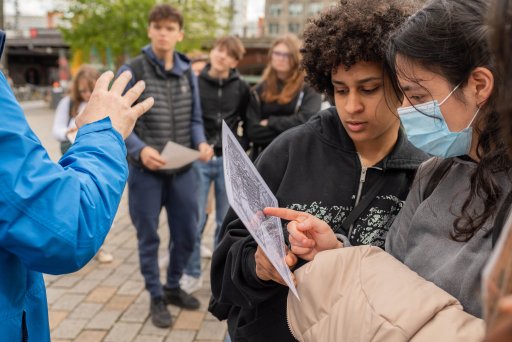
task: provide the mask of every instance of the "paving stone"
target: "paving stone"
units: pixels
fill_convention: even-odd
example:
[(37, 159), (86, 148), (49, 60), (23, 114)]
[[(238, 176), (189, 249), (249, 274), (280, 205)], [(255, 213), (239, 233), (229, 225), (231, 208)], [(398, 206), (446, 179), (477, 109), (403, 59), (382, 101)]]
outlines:
[(144, 323), (146, 319), (149, 315), (149, 306), (147, 305), (142, 305), (132, 304), (125, 312), (121, 318), (120, 320), (122, 321), (129, 322)]
[(128, 280), (120, 287), (117, 293), (119, 295), (130, 295), (137, 296), (144, 288), (144, 283), (140, 281)]
[(47, 299), (47, 303), (50, 305), (53, 304), (63, 295), (67, 292), (67, 290), (62, 288), (58, 288), (50, 287), (46, 290)]
[(163, 341), (165, 337), (164, 336), (146, 335), (139, 335), (135, 338), (134, 342), (161, 342)]
[(52, 310), (68, 311), (72, 311), (85, 297), (84, 295), (80, 294), (63, 294), (51, 307)]
[(182, 310), (174, 324), (172, 329), (185, 330), (199, 330), (203, 321), (205, 314), (204, 312)]
[(43, 278), (45, 283), (47, 286), (50, 285), (61, 277), (60, 275), (57, 275), (43, 274)]
[(86, 325), (87, 321), (86, 319), (68, 319), (63, 320), (60, 324), (51, 334), (54, 338), (69, 339), (73, 339), (77, 337), (85, 325)]
[(227, 330), (226, 324), (224, 322), (204, 321), (201, 326), (201, 328), (198, 333), (196, 339), (200, 340), (223, 340)]
[(103, 304), (95, 303), (88, 303), (84, 302), (80, 304), (79, 304), (71, 314), (70, 317), (76, 319), (81, 318), (86, 319), (90, 319), (101, 309)]
[(92, 319), (88, 323), (86, 327), (87, 329), (98, 330), (109, 330), (114, 324), (122, 313), (122, 310), (104, 310), (106, 311), (101, 311)]
[(195, 337), (196, 333), (195, 331), (176, 330), (172, 330), (168, 336), (167, 337), (166, 342), (193, 342)]
[(102, 282), (102, 286), (109, 286), (118, 287), (123, 285), (128, 278), (129, 278), (130, 274), (123, 274), (115, 272), (114, 272)]
[(151, 319), (148, 319), (144, 324), (140, 333), (143, 335), (151, 335), (160, 336), (164, 337), (167, 336), (169, 332), (169, 328), (161, 328), (157, 327), (152, 324)]
[(78, 281), (79, 281), (83, 278), (80, 276), (74, 276), (68, 275), (70, 276), (64, 276), (52, 283), (52, 287), (70, 288), (76, 285)]
[(127, 309), (132, 303), (135, 299), (137, 297), (133, 296), (126, 296), (114, 295), (109, 302), (105, 305), (105, 309), (110, 310), (119, 310), (123, 311)]
[(140, 305), (144, 305), (149, 306), (150, 300), (150, 296), (148, 292), (146, 291), (144, 291), (140, 293), (135, 302), (135, 304)]
[(142, 325), (134, 323), (126, 323), (120, 322), (115, 324), (108, 334), (105, 339), (106, 342), (110, 341), (114, 342), (125, 341), (131, 341), (136, 336)]
[(209, 312), (206, 312), (204, 319), (206, 320), (210, 320), (217, 321), (219, 320)]
[(49, 322), (50, 330), (52, 330), (56, 328), (69, 314), (69, 312), (67, 311), (63, 311), (49, 310), (48, 314), (49, 316)]
[(105, 303), (109, 301), (112, 296), (116, 293), (117, 289), (116, 287), (97, 287), (89, 294), (85, 300), (86, 302)]
[(105, 279), (114, 271), (111, 269), (95, 268), (95, 269), (88, 273), (85, 277), (85, 279), (90, 280), (100, 280), (100, 281)]
[(90, 330), (83, 330), (80, 334), (74, 341), (75, 342), (101, 342), (105, 336), (107, 332), (106, 331)]
[(68, 290), (69, 293), (86, 294), (87, 294), (93, 290), (99, 284), (100, 280), (89, 280), (85, 279), (80, 281), (72, 288)]

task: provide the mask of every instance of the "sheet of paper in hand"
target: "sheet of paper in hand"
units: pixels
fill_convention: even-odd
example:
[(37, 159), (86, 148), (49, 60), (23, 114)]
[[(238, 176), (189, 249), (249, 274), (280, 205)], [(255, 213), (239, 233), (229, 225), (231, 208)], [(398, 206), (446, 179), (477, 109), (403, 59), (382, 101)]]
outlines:
[(512, 213), (510, 213), (506, 221), (505, 225), (502, 229), (501, 234), (485, 267), (482, 274), (482, 289), (484, 316), (488, 328), (495, 325), (498, 318), (497, 304), (501, 298), (508, 295), (512, 295)]
[(263, 214), (264, 207), (278, 207), (278, 201), (270, 190), (225, 122), (223, 122), (222, 132), (223, 160), (226, 189), (229, 203), (250, 233), (261, 248), (294, 294), (298, 299), (298, 294), (292, 279), (292, 274), (285, 261), (286, 251), (282, 225), (280, 219), (273, 217), (268, 217)]
[(166, 160), (166, 164), (161, 169), (177, 169), (189, 164), (198, 159), (200, 155), (199, 151), (177, 144), (169, 140), (161, 153), (162, 158)]

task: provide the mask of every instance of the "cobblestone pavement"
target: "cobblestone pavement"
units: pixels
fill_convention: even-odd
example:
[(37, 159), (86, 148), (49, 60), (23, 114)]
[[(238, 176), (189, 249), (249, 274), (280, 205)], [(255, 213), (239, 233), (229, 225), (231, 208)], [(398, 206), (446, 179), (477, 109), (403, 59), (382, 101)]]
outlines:
[[(86, 342), (101, 341), (120, 341), (155, 342), (159, 341), (190, 342), (224, 341), (226, 330), (226, 323), (217, 321), (207, 310), (210, 293), (209, 277), (210, 259), (202, 259), (203, 273), (203, 288), (195, 293), (201, 302), (201, 308), (196, 311), (189, 311), (170, 305), (169, 308), (173, 317), (173, 327), (165, 329), (158, 328), (152, 325), (149, 315), (149, 296), (144, 287), (144, 282), (139, 270), (136, 235), (128, 214), (126, 192), (125, 192), (112, 228), (103, 247), (114, 255), (114, 262), (107, 264), (101, 264), (93, 259), (81, 270), (72, 274), (59, 276), (45, 275), (47, 290), (51, 334), (53, 342), (74, 341)], [(44, 102), (23, 103), (28, 121), (48, 151), (53, 160), (58, 160), (60, 155), (58, 143), (53, 139), (51, 132), (53, 113)], [(166, 215), (162, 212), (159, 230), (161, 239), (159, 264), (163, 277), (168, 263), (167, 249), (169, 238)], [(209, 215), (209, 220), (205, 231), (204, 240), (208, 246), (212, 245), (214, 225), (214, 215)]]

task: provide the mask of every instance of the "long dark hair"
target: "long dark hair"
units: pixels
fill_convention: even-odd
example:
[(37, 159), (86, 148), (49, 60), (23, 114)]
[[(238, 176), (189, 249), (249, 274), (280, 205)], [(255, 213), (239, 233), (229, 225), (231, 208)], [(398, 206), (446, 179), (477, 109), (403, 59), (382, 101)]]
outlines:
[(507, 90), (502, 92), (498, 101), (498, 111), (501, 115), (500, 121), (502, 124), (504, 138), (508, 144), (508, 148), (509, 156), (512, 156), (512, 102), (505, 97), (510, 94), (512, 87), (512, 1), (508, 0), (496, 0), (492, 2), (488, 20), (491, 27), (490, 43), (495, 56), (497, 72), (501, 75), (502, 89)]
[[(510, 160), (506, 155), (505, 145), (500, 134), (500, 119), (496, 109), (496, 100), (499, 95), (499, 83), (488, 41), (488, 27), (485, 21), (488, 5), (485, 0), (434, 0), (408, 19), (406, 23), (390, 37), (387, 57), (394, 78), (399, 73), (404, 74), (403, 70), (397, 70), (396, 59), (398, 55), (413, 63), (421, 65), (425, 69), (442, 76), (454, 87), (461, 84), (455, 95), (460, 101), (462, 92), (473, 70), (478, 67), (484, 67), (492, 72), (495, 80), (493, 92), (481, 109), (473, 129), (478, 133), (477, 155), (480, 161), (470, 177), (470, 192), (463, 205), (460, 214), (453, 224), (452, 238), (457, 241), (467, 241), (496, 213), (503, 192), (496, 180), (495, 173), (509, 169), (511, 165)], [(471, 208), (472, 203), (483, 201), (484, 207), (480, 213)]]

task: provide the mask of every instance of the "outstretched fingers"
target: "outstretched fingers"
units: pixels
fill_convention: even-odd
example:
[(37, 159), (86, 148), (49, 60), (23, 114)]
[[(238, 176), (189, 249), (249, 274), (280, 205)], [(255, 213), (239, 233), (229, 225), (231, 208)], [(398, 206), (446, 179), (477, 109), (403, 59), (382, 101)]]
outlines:
[(120, 74), (114, 82), (111, 87), (110, 90), (112, 92), (119, 95), (123, 93), (130, 80), (132, 79), (132, 74), (131, 72), (127, 70)]
[(130, 110), (130, 115), (134, 115), (138, 118), (146, 112), (154, 105), (154, 101), (153, 97), (150, 97), (132, 107)]
[(108, 87), (110, 83), (114, 77), (114, 73), (111, 71), (107, 71), (102, 74), (101, 75), (96, 82), (93, 91), (93, 93), (100, 91), (108, 91)]

